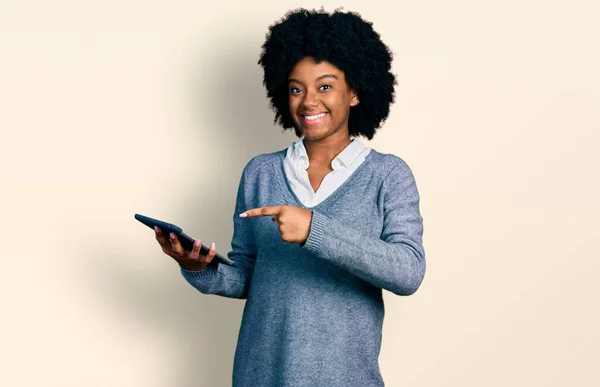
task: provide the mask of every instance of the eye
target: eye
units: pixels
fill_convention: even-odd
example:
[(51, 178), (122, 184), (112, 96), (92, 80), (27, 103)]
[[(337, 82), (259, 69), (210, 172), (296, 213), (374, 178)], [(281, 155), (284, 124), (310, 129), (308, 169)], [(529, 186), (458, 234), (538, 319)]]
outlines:
[(297, 94), (301, 92), (301, 91), (302, 90), (297, 87), (292, 87), (290, 90), (291, 94)]
[(323, 89), (326, 90), (331, 88), (331, 85), (324, 84), (326, 85), (322, 85), (320, 88), (320, 90), (324, 90), (322, 89), (325, 88), (327, 89)]

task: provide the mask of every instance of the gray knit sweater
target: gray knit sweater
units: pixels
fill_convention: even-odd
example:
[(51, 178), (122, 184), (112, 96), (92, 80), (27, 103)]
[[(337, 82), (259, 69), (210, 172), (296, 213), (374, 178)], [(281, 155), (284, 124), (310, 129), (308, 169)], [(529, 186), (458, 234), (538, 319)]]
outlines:
[(419, 288), (425, 273), (425, 254), (422, 244), (423, 224), (419, 209), (419, 195), (412, 171), (402, 159), (394, 155), (380, 153), (372, 149), (363, 163), (341, 186), (322, 202), (308, 209), (313, 212), (309, 237), (304, 244), (283, 242), (277, 224), (269, 217), (240, 218), (239, 214), (251, 208), (288, 204), (303, 207), (291, 189), (283, 167), (285, 150), (254, 157), (243, 170), (236, 201), (232, 250), (226, 255), (236, 263), (234, 267), (212, 262), (202, 271), (181, 270), (185, 279), (202, 293), (246, 299), (234, 360), (233, 386), (248, 387), (311, 386), (384, 386), (377, 361), (380, 351), (384, 313), (382, 288), (399, 295), (411, 295)]

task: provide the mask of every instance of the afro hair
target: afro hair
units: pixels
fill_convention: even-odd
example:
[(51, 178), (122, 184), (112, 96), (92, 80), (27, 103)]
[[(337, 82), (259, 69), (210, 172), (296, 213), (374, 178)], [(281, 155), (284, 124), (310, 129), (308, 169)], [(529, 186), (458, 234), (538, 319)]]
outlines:
[(289, 109), (288, 92), (288, 75), (295, 65), (304, 57), (311, 56), (318, 63), (325, 61), (331, 63), (343, 72), (349, 87), (356, 92), (361, 103), (351, 109), (348, 121), (349, 136), (363, 136), (370, 140), (389, 114), (390, 106), (394, 101), (394, 87), (397, 83), (396, 78), (390, 71), (393, 54), (381, 40), (379, 34), (373, 30), (372, 23), (363, 20), (357, 12), (342, 12), (337, 8), (331, 15), (323, 10), (309, 10), (300, 8), (287, 12), (281, 20), (269, 27), (258, 63), (264, 70), (263, 84), (266, 88), (271, 107), (275, 113), (274, 123), (280, 125), (285, 129), (294, 128), (297, 136), (301, 138), (301, 132), (295, 125)]

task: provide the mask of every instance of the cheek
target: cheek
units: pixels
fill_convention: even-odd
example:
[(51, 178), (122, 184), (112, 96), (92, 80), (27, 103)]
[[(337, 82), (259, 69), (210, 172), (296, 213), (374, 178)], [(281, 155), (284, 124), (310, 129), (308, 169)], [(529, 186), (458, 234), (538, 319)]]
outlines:
[(346, 107), (346, 103), (347, 103), (344, 95), (340, 93), (330, 93), (324, 101), (327, 105), (333, 109), (338, 110), (336, 111), (342, 110)]
[(291, 114), (294, 115), (297, 110), (299, 105), (298, 98), (294, 98), (290, 96), (289, 98), (288, 96), (288, 104)]
[(292, 120), (293, 121), (295, 126), (300, 126), (301, 124), (298, 117), (296, 113), (297, 113), (298, 110), (300, 105), (297, 98), (289, 98), (288, 100), (289, 112), (290, 115)]

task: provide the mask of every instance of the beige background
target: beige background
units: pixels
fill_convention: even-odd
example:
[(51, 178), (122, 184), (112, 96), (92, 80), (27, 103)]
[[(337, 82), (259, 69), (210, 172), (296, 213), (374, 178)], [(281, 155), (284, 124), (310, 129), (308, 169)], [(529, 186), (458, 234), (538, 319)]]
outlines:
[(599, 7), (595, 1), (400, 1), (295, 2), (276, 0), (252, 2), (142, 1), (0, 1), (0, 208), (2, 241), (0, 386), (229, 386), (243, 301), (199, 294), (181, 278), (176, 264), (161, 252), (150, 230), (133, 219), (136, 212), (171, 221), (225, 253), (230, 249), (234, 200), (242, 168), (252, 156), (285, 148), (296, 137), (272, 125), (273, 115), (266, 100), (258, 57), (268, 26), (299, 4), (331, 10), (342, 5), (371, 21), (395, 54), (394, 71), (398, 76), (397, 100), (384, 127), (368, 146), (402, 157), (413, 169), (420, 192), (428, 267), (424, 283), (415, 295), (404, 298), (385, 292), (386, 314), (380, 365), (387, 386), (599, 386), (600, 335), (599, 286), (600, 252), (598, 155), (600, 94)]

